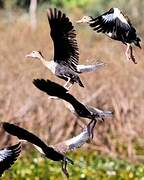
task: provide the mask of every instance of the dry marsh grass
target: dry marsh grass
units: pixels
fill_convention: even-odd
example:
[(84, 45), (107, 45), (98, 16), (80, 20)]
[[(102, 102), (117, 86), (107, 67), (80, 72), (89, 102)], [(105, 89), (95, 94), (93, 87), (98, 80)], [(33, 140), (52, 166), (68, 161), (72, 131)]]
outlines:
[[(106, 37), (96, 34), (84, 26), (76, 26), (80, 51), (80, 63), (95, 63), (97, 59), (104, 62), (108, 65), (102, 69), (94, 73), (84, 74), (81, 77), (84, 83), (85, 87), (84, 89), (75, 85), (70, 92), (83, 102), (90, 98), (89, 104), (104, 110), (113, 110), (115, 114), (113, 119), (108, 119), (103, 123), (98, 123), (98, 124), (95, 130), (95, 136), (92, 144), (89, 144), (85, 147), (97, 150), (102, 153), (108, 153), (114, 156), (119, 155), (123, 157), (127, 156), (132, 159), (141, 157), (144, 137), (143, 109), (144, 105), (144, 64), (143, 59), (144, 51), (136, 48), (133, 50), (138, 61), (137, 65), (127, 61), (124, 54), (125, 48), (121, 43), (112, 41)], [(74, 115), (69, 112), (64, 106), (61, 101), (56, 101), (48, 99), (48, 96), (36, 89), (32, 83), (33, 78), (39, 78), (50, 79), (59, 83), (63, 84), (64, 82), (55, 77), (44, 67), (37, 61), (29, 60), (25, 59), (25, 55), (32, 50), (41, 50), (49, 61), (53, 55), (53, 46), (52, 41), (49, 35), (49, 27), (45, 18), (44, 20), (40, 22), (36, 31), (32, 32), (29, 27), (28, 22), (21, 22), (17, 21), (11, 24), (0, 24), (0, 35), (1, 39), (0, 44), (0, 121), (6, 121), (17, 122), (22, 126), (34, 132), (42, 137), (45, 141), (54, 143), (68, 138), (77, 133), (81, 130)], [(1, 129), (1, 146), (8, 143), (8, 140), (12, 138), (4, 134)]]

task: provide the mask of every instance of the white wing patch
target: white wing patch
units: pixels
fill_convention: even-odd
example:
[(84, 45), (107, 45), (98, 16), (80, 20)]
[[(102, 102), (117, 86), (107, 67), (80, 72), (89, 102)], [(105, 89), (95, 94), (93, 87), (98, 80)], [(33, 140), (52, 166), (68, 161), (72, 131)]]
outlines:
[(105, 34), (108, 36), (111, 37), (113, 36), (113, 33), (111, 32)]
[(12, 151), (11, 150), (3, 149), (4, 150), (0, 150), (0, 162), (1, 162), (9, 156), (13, 155), (12, 154)]
[(122, 23), (128, 24), (127, 20), (125, 18), (121, 12), (118, 8), (114, 8), (114, 18), (119, 18), (121, 22), (124, 22)]
[(113, 21), (117, 18), (123, 23), (127, 24), (128, 25), (129, 25), (127, 21), (121, 12), (118, 8), (114, 8), (114, 13), (110, 14), (109, 14), (102, 16), (105, 21)]
[(112, 21), (116, 18), (114, 18), (114, 14), (108, 14), (101, 17), (107, 22), (110, 21)]

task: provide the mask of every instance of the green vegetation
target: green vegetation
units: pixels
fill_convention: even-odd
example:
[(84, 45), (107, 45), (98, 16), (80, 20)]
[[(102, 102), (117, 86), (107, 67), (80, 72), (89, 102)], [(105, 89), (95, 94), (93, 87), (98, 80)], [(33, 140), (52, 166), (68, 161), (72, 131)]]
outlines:
[[(78, 0), (80, 1), (74, 0), (38, 0), (38, 5), (40, 5), (45, 3), (54, 5), (58, 7), (76, 7), (78, 6), (80, 8), (85, 8), (83, 7), (89, 3), (89, 0)], [(30, 2), (30, 0), (13, 0), (13, 2), (12, 2), (9, 0), (0, 0), (0, 5), (1, 7), (5, 7), (6, 4), (12, 4), (19, 7), (23, 8), (27, 8), (29, 6)]]
[[(72, 153), (72, 157), (70, 154), (70, 156), (74, 161), (75, 165), (69, 165), (68, 169), (69, 169), (70, 180), (71, 179), (81, 179), (96, 180), (94, 179), (101, 180), (128, 180), (132, 179), (139, 180), (143, 180), (144, 178), (144, 165), (142, 164), (136, 164), (125, 162), (127, 161), (117, 159), (113, 160), (112, 158), (104, 156), (100, 156), (95, 153), (95, 152), (87, 154), (86, 152), (80, 151), (78, 152)], [(33, 153), (33, 155), (29, 154), (24, 154), (16, 163), (11, 169), (11, 170), (6, 172), (3, 177), (6, 180), (10, 179), (21, 180), (48, 180), (61, 179), (65, 177), (61, 172), (61, 167), (59, 162), (54, 162), (42, 157), (37, 153)]]

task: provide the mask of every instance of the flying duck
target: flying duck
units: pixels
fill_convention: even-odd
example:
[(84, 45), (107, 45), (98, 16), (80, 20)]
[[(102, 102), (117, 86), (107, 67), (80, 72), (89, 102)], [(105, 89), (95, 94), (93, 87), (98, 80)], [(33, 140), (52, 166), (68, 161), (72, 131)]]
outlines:
[[(53, 74), (67, 81), (65, 85), (63, 86), (69, 89), (72, 85), (72, 84), (76, 82), (77, 83), (82, 87), (84, 87), (79, 77), (79, 73), (88, 72), (96, 70), (104, 66), (104, 63), (100, 63), (91, 65), (78, 65), (79, 57), (79, 51), (77, 42), (76, 37), (76, 33), (74, 28), (68, 17), (63, 13), (55, 8), (53, 11), (50, 7), (47, 12), (48, 21), (50, 26), (50, 34), (53, 41), (54, 47), (54, 57), (52, 61), (46, 61), (44, 57), (40, 51), (33, 51), (29, 54), (26, 55), (26, 57), (30, 57), (36, 59), (40, 59), (44, 66), (45, 66), (51, 70)], [(71, 84), (68, 86), (69, 82)]]
[(15, 162), (16, 161), (18, 156), (20, 155), (21, 149), (21, 143), (19, 142), (18, 144), (11, 146), (10, 146), (6, 148), (1, 149), (0, 152), (0, 178), (1, 176), (5, 170), (9, 169)]
[[(103, 116), (102, 113), (94, 108), (85, 105), (80, 102), (73, 96), (69, 93), (67, 91), (64, 87), (56, 83), (49, 80), (45, 81), (44, 79), (38, 80), (40, 79), (35, 79), (37, 80), (33, 80), (33, 84), (39, 89), (42, 91), (43, 91), (49, 95), (52, 96), (59, 98), (67, 102), (71, 105), (69, 106), (68, 104), (68, 108), (79, 117), (87, 118), (92, 120), (91, 123), (94, 122), (94, 124), (96, 124), (97, 120), (103, 120), (104, 117), (107, 117), (112, 116), (112, 112), (103, 113)], [(94, 125), (92, 129), (91, 127), (91, 131), (89, 131), (93, 138), (93, 130), (95, 125)]]
[[(50, 146), (46, 145), (41, 139), (32, 133), (27, 130), (13, 124), (7, 123), (5, 122), (2, 124), (5, 131), (12, 135), (17, 137), (21, 140), (25, 140), (33, 144), (38, 151), (43, 154), (48, 158), (54, 161), (61, 161), (62, 165), (62, 170), (67, 177), (68, 175), (68, 173), (66, 167), (68, 162), (69, 163), (74, 164), (72, 160), (65, 156), (64, 157), (64, 153), (68, 152), (80, 147), (87, 142), (90, 138), (88, 131), (88, 128), (86, 128), (78, 135), (70, 139), (63, 142), (61, 142), (53, 146), (52, 145)], [(89, 125), (89, 128), (91, 128), (91, 125)]]
[(132, 43), (138, 47), (141, 48), (140, 43), (141, 39), (137, 36), (136, 31), (128, 17), (121, 12), (122, 11), (117, 8), (111, 8), (110, 10), (99, 16), (95, 18), (94, 18), (90, 16), (85, 16), (80, 20), (76, 22), (79, 23), (88, 23), (90, 27), (92, 27), (94, 31), (101, 32), (105, 34), (109, 37), (115, 40), (121, 41), (123, 43), (128, 46), (127, 47), (126, 52), (125, 52), (127, 59), (132, 60), (136, 65), (137, 63), (133, 54), (132, 46), (131, 45)]

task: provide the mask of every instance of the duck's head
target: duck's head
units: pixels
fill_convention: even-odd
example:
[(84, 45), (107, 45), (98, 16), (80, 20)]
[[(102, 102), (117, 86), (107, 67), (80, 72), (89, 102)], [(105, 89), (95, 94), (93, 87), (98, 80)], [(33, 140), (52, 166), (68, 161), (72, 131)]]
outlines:
[(28, 58), (39, 59), (43, 58), (43, 56), (41, 52), (42, 51), (32, 51), (31, 53), (26, 55), (25, 57)]
[(89, 23), (93, 18), (90, 16), (83, 16), (82, 19), (81, 19), (75, 22), (78, 23)]

